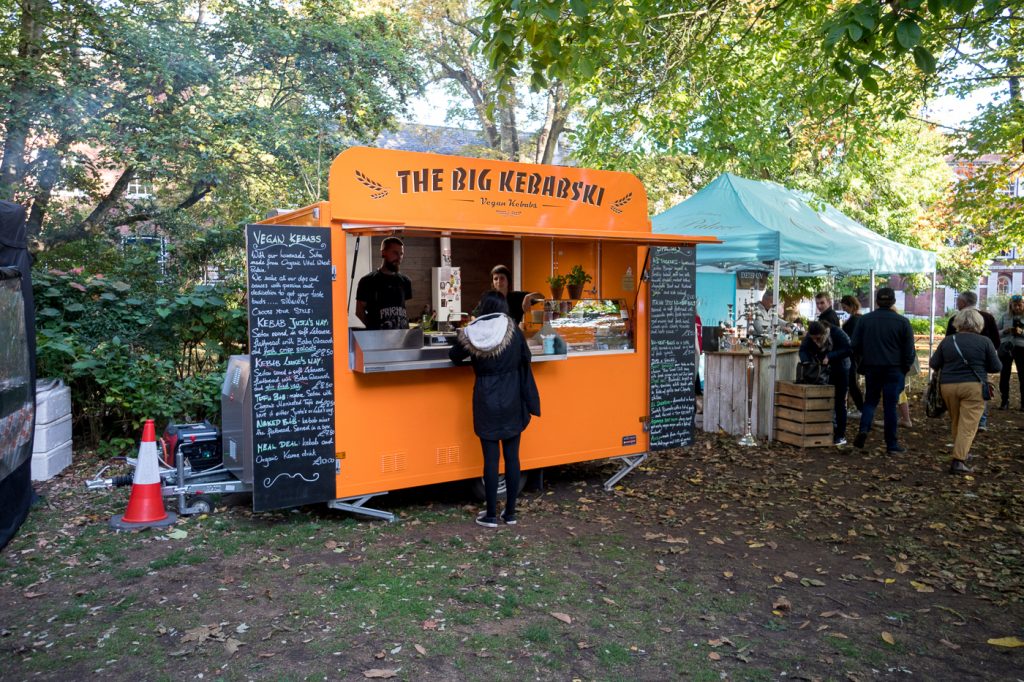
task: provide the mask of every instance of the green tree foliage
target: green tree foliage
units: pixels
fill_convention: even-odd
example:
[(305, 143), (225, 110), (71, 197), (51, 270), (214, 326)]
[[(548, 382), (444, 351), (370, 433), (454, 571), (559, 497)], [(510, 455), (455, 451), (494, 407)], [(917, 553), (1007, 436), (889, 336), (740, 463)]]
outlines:
[[(1021, 86), (1024, 75), (1024, 10), (1018, 2), (999, 0), (904, 0), (895, 4), (862, 0), (842, 7), (824, 27), (825, 45), (835, 57), (834, 68), (851, 82), (864, 81), (862, 74), (875, 73), (887, 76), (893, 69), (912, 62), (928, 78), (927, 90), (965, 97), (981, 91), (988, 100), (963, 130), (956, 131), (952, 152), (963, 162), (965, 171), (954, 192), (949, 233), (949, 242), (963, 250), (970, 250), (975, 263), (983, 262), (1007, 247), (1024, 245), (1024, 208), (1020, 199), (1014, 201), (1007, 196), (1007, 189), (1024, 171), (1024, 93)], [(884, 78), (875, 85), (890, 93), (895, 87)]]
[[(0, 196), (30, 205), (29, 231), (39, 253), (35, 271), (40, 375), (65, 378), (72, 388), (77, 427), (90, 442), (133, 433), (143, 418), (215, 419), (219, 408), (219, 385), (227, 355), (245, 351), (246, 337), (241, 225), (263, 216), (268, 208), (324, 199), (329, 163), (346, 144), (370, 139), (391, 122), (420, 83), (414, 27), (405, 19), (358, 0), (0, 0), (0, 123), (3, 145), (0, 161)], [(141, 234), (167, 237), (170, 262), (161, 267), (147, 250), (121, 248), (122, 237)], [(204, 285), (209, 265), (214, 265), (226, 280)]]
[[(945, 273), (964, 282), (980, 269), (991, 250), (978, 251), (975, 239), (987, 230), (994, 248), (1012, 239), (1020, 216), (990, 184), (959, 183), (955, 217), (943, 212), (942, 198), (951, 178), (942, 158), (949, 145), (914, 119), (928, 98), (948, 87), (961, 94), (1002, 79), (1010, 85), (1011, 101), (1019, 68), (1021, 22), (1007, 2), (948, 1), (879, 3), (874, 0), (839, 4), (823, 1), (764, 3), (723, 0), (702, 3), (654, 0), (620, 3), (603, 0), (492, 0), (485, 15), (483, 45), (505, 80), (525, 70), (539, 87), (552, 77), (568, 82), (590, 106), (574, 141), (583, 163), (631, 170), (643, 166), (638, 157), (694, 158), (691, 186), (700, 187), (724, 169), (749, 177), (772, 179), (813, 192), (887, 236), (917, 246), (938, 248)], [(1009, 173), (1019, 169), (1021, 129), (1012, 101), (991, 105), (965, 134), (961, 154), (996, 153), (1019, 159), (978, 170), (975, 177), (993, 175), (1007, 185)], [(972, 63), (976, 68), (966, 77), (960, 71)]]
[[(468, 104), (448, 107), (449, 120), (467, 120), (481, 127), (486, 148), (464, 150), (469, 155), (551, 164), (557, 146), (572, 111), (572, 101), (568, 89), (556, 80), (546, 84), (538, 93), (531, 93), (523, 79), (513, 79), (503, 89), (496, 76), (497, 72), (475, 45), (481, 36), (480, 25), (481, 3), (471, 0), (415, 0), (410, 3), (402, 3), (404, 12), (416, 21), (420, 28), (425, 58), (431, 80), (446, 85), (451, 96)], [(535, 126), (537, 132), (528, 136), (524, 134)]]
[[(11, 29), (0, 36), (0, 102), (9, 103), (0, 112), (4, 141), (0, 172), (0, 195), (31, 204), (30, 232), (44, 246), (147, 221), (158, 215), (189, 209), (207, 197), (216, 198), (223, 215), (250, 216), (277, 202), (321, 199), (327, 166), (346, 138), (367, 139), (384, 127), (418, 86), (419, 72), (408, 56), (413, 32), (397, 16), (357, 10), (346, 0), (310, 0), (294, 3), (277, 0), (180, 0), (119, 2), (36, 0), (0, 0), (0, 15)], [(153, 198), (141, 203), (127, 201), (127, 189), (136, 180), (156, 188)], [(74, 204), (53, 207), (56, 189), (81, 192)], [(118, 178), (112, 188), (101, 183), (102, 170)]]

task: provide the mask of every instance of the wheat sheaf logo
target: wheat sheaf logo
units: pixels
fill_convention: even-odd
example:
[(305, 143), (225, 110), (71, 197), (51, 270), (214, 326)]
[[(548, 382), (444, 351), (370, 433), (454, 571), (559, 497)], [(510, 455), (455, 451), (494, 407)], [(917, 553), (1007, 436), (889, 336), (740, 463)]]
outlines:
[(625, 195), (611, 204), (610, 209), (613, 213), (618, 214), (622, 214), (622, 207), (631, 202), (632, 198), (632, 192)]
[(359, 182), (372, 191), (371, 198), (376, 200), (384, 198), (389, 194), (389, 190), (379, 183), (371, 179), (358, 170), (355, 170), (355, 176)]

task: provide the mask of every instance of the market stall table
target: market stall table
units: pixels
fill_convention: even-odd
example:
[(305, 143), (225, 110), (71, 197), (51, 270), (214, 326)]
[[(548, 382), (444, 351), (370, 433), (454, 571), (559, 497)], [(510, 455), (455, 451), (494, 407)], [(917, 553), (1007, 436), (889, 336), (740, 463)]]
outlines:
[[(703, 430), (714, 433), (721, 430), (731, 434), (745, 434), (747, 414), (747, 387), (746, 380), (748, 351), (744, 349), (705, 353), (705, 360)], [(752, 376), (752, 404), (750, 408), (751, 432), (756, 438), (769, 438), (774, 391), (770, 366), (772, 356), (767, 348), (753, 353), (754, 366)], [(777, 349), (777, 362), (776, 375), (779, 381), (795, 380), (799, 356), (797, 347), (782, 347)]]

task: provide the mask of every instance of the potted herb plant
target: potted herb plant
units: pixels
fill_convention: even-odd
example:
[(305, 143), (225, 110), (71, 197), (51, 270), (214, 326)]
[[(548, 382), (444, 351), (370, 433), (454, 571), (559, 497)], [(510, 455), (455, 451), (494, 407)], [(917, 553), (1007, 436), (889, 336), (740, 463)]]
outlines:
[(581, 298), (584, 285), (592, 281), (592, 276), (584, 271), (581, 265), (574, 265), (570, 272), (565, 278), (565, 284), (568, 290), (569, 299), (577, 299)]
[(557, 300), (561, 298), (566, 282), (566, 277), (563, 275), (556, 275), (549, 276), (547, 279), (550, 288), (552, 299)]

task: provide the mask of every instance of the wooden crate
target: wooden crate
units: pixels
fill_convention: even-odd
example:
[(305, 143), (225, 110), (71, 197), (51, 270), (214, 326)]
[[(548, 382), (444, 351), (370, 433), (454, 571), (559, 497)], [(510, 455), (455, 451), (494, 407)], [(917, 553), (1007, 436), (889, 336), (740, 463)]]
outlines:
[(787, 407), (801, 412), (828, 411), (833, 410), (834, 387), (827, 385), (816, 385), (798, 384), (787, 381), (778, 381), (776, 385), (776, 398), (775, 403), (777, 407)]
[(834, 387), (827, 385), (805, 385), (781, 380), (776, 386), (775, 436), (778, 441), (801, 447), (820, 447), (832, 445)]
[(775, 435), (777, 441), (803, 448), (818, 447), (823, 447), (832, 445), (832, 438), (831, 433), (826, 436), (814, 435), (816, 436), (801, 436), (796, 434), (792, 434), (781, 430), (776, 430)]

